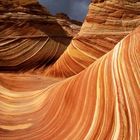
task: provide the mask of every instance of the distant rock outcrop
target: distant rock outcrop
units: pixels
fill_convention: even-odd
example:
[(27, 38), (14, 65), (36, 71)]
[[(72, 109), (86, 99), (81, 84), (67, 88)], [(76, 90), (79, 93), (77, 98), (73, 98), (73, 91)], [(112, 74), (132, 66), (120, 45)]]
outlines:
[(29, 1), (27, 0), (21, 0), (5, 1), (1, 0), (0, 3), (0, 17), (0, 71), (11, 71), (35, 69), (41, 67), (45, 67), (52, 63), (54, 63), (64, 51), (70, 42), (72, 38), (80, 29), (80, 25), (67, 18), (53, 16), (37, 2), (34, 0)]

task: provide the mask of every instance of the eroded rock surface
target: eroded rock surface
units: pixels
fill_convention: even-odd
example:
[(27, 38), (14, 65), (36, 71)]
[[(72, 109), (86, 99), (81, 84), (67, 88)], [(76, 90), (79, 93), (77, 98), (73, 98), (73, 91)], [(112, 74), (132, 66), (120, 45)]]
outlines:
[(91, 4), (89, 6), (89, 10), (85, 20), (79, 33), (76, 37), (74, 37), (67, 49), (57, 62), (54, 65), (54, 66), (49, 69), (46, 74), (48, 75), (62, 77), (68, 77), (78, 73), (84, 69), (95, 61), (100, 57), (108, 52), (113, 49), (116, 44), (123, 38), (138, 26), (140, 25), (140, 3), (139, 1), (135, 2), (127, 0), (103, 0), (95, 1), (93, 0)]
[(22, 0), (24, 1), (9, 1), (7, 2), (1, 1), (0, 5), (4, 8), (0, 10), (0, 71), (14, 71), (21, 70), (23, 71), (40, 67), (44, 68), (50, 64), (55, 62), (64, 51), (66, 49), (72, 38), (80, 29), (80, 23), (76, 22), (64, 17), (57, 17), (53, 16), (37, 2), (33, 0), (34, 1), (28, 1)]
[[(139, 1), (122, 0), (124, 1), (116, 0), (96, 0), (90, 4), (89, 11), (81, 30), (74, 38), (68, 48), (54, 64), (48, 68), (38, 67), (39, 62), (34, 64), (35, 71), (42, 68), (44, 73), (40, 76), (37, 72), (35, 76), (32, 72), (21, 73), (24, 71), (17, 73), (0, 73), (0, 138), (3, 140), (15, 140), (19, 139), (24, 140), (92, 140), (106, 140), (139, 140), (140, 136), (140, 52), (140, 38)], [(30, 61), (29, 56), (33, 56), (31, 52), (39, 48), (35, 44), (38, 43), (42, 43), (46, 41), (39, 41), (43, 38), (36, 38), (36, 43), (31, 38), (29, 31), (34, 31), (29, 28), (27, 32), (25, 27), (20, 34), (24, 37), (24, 31), (29, 37), (24, 38), (25, 44), (15, 40), (10, 38), (12, 34), (16, 35), (19, 34), (18, 28), (11, 29), (11, 27), (5, 31), (3, 29), (3, 34), (9, 34), (9, 40), (1, 39), (0, 53), (1, 61), (0, 60), (1, 67), (13, 64), (18, 67), (17, 63), (26, 58), (29, 62), (24, 65), (22, 63), (21, 68), (24, 69), (35, 61)], [(33, 60), (38, 60), (43, 55), (45, 60), (50, 60), (50, 57), (46, 58), (43, 53), (48, 53), (52, 57), (56, 55), (56, 53), (51, 53), (53, 45), (50, 45), (49, 50), (42, 50), (40, 56)], [(11, 44), (14, 42), (19, 43), (18, 48), (16, 44)], [(50, 43), (55, 43), (51, 39)], [(28, 55), (27, 49), (30, 50)], [(43, 29), (47, 28), (44, 25)], [(42, 32), (37, 30), (38, 33)], [(121, 9), (122, 11), (118, 14)], [(99, 21), (104, 19), (104, 21)]]
[[(39, 85), (35, 77), (28, 76), (28, 79), (10, 77), (6, 79), (4, 75), (0, 75), (0, 94), (0, 100), (1, 98), (0, 107), (0, 137), (7, 140), (16, 139), (32, 139), (36, 140), (40, 139), (51, 140), (72, 139), (79, 140), (88, 139), (86, 140), (101, 139), (126, 139), (124, 140), (134, 139), (139, 140), (140, 120), (140, 101), (139, 103), (140, 95), (139, 93), (140, 89), (140, 49), (140, 28), (138, 28), (119, 43), (116, 46), (113, 50), (99, 59), (82, 72), (79, 74), (65, 80), (52, 81), (52, 79), (49, 79), (53, 84), (47, 82), (47, 79), (39, 79), (43, 86)], [(22, 88), (18, 82), (15, 89), (9, 91), (11, 79), (15, 82), (18, 80), (22, 81)], [(26, 86), (30, 89), (25, 88), (25, 84), (31, 84)], [(32, 83), (34, 83), (34, 85), (37, 89), (33, 88)], [(18, 92), (18, 88), (23, 91)]]

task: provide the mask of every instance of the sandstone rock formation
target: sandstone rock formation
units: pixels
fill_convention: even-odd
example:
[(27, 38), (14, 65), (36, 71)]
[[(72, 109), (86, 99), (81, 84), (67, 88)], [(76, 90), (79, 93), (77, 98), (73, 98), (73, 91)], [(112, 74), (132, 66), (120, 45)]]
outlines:
[(89, 7), (89, 11), (84, 22), (79, 34), (75, 37), (73, 39), (71, 43), (68, 47), (64, 54), (61, 57), (55, 64), (55, 65), (47, 70), (46, 75), (56, 76), (61, 77), (68, 77), (70, 76), (78, 73), (84, 69), (99, 58), (100, 57), (111, 50), (120, 40), (134, 29), (139, 25), (140, 25), (140, 2), (125, 0), (101, 0), (95, 1), (93, 0)]
[[(138, 140), (140, 136), (139, 132), (140, 128), (140, 101), (139, 103), (140, 95), (140, 46), (140, 27), (129, 35), (119, 43), (116, 46), (113, 50), (99, 59), (89, 67), (79, 74), (65, 80), (59, 81), (51, 86), (47, 86), (42, 89), (38, 88), (38, 90), (27, 91), (17, 92), (18, 88), (14, 91), (8, 89), (8, 88), (1, 78), (0, 97), (0, 137), (7, 140), (16, 139), (32, 139), (36, 140), (40, 139), (51, 140), (60, 140), (64, 139), (73, 140), (111, 139), (126, 139), (124, 140), (134, 139)], [(41, 85), (40, 84), (34, 83), (36, 87)], [(9, 79), (5, 80), (10, 82)]]
[[(140, 55), (140, 30), (139, 7), (140, 3), (137, 1), (133, 2), (130, 0), (95, 0), (90, 5), (89, 11), (81, 30), (74, 38), (66, 50), (53, 66), (51, 66), (47, 69), (42, 66), (45, 75), (35, 74), (28, 72), (24, 73), (0, 73), (0, 138), (3, 140), (48, 140), (103, 140), (140, 140)], [(15, 40), (6, 40), (0, 48), (0, 56), (2, 59), (5, 55), (7, 59), (6, 66), (10, 64), (15, 64), (16, 60), (11, 57), (17, 57), (19, 62), (27, 56), (21, 54), (27, 51), (28, 56), (32, 56), (32, 54), (28, 53), (27, 49), (34, 49), (30, 43), (30, 38), (25, 38), (28, 39), (26, 50), (23, 48), (19, 51), (20, 44), (24, 46), (20, 41), (18, 46), (10, 44)], [(4, 60), (1, 59), (0, 64), (2, 69), (4, 64)], [(39, 63), (36, 63), (33, 68), (40, 69), (38, 67)], [(20, 61), (18, 55), (23, 57)], [(10, 32), (9, 30), (5, 32), (3, 29), (5, 34)], [(40, 40), (40, 38), (36, 38), (36, 42)], [(11, 55), (9, 54), (11, 47), (12, 49)], [(30, 64), (24, 64), (25, 68)], [(122, 11), (120, 15), (118, 13), (121, 9)], [(104, 19), (104, 23), (99, 21)], [(18, 33), (17, 29), (14, 34)], [(51, 50), (43, 50), (49, 52)], [(7, 60), (15, 60), (11, 62)], [(41, 54), (37, 59), (38, 60), (40, 58)]]
[[(0, 14), (0, 70), (3, 71), (8, 70), (12, 71), (21, 70), (35, 69), (39, 67), (45, 67), (50, 64), (56, 61), (59, 57), (64, 51), (70, 42), (73, 36), (79, 31), (80, 27), (76, 22), (72, 22), (70, 19), (54, 17), (55, 16), (50, 15), (48, 11), (43, 8), (37, 2), (33, 1), (27, 1), (23, 0), (23, 1), (6, 2), (2, 3), (1, 1), (1, 7), (5, 7), (5, 10), (1, 10)], [(6, 6), (7, 8), (10, 4), (10, 8), (6, 10)]]

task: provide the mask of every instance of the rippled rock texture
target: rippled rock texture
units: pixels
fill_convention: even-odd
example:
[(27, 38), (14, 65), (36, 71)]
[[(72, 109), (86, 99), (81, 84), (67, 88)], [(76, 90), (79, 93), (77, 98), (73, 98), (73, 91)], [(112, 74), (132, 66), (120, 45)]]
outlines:
[(110, 0), (100, 1), (93, 0), (93, 1), (89, 6), (89, 11), (83, 24), (82, 28), (77, 36), (73, 38), (73, 39), (65, 52), (57, 62), (51, 69), (47, 71), (47, 75), (57, 76), (62, 77), (68, 77), (77, 74), (95, 61), (100, 57), (108, 52), (113, 49), (116, 44), (123, 38), (138, 26), (140, 25), (140, 2), (136, 1), (135, 2), (131, 2), (127, 0)]
[[(10, 70), (15, 71), (24, 70), (35, 69), (39, 67), (45, 67), (55, 62), (64, 51), (66, 49), (72, 38), (80, 29), (80, 23), (71, 20), (64, 16), (58, 17), (53, 16), (46, 10), (35, 1), (26, 1), (24, 0), (22, 1), (9, 2), (1, 3), (1, 5), (4, 9), (0, 11), (0, 71)], [(8, 6), (11, 7), (5, 11)]]
[[(139, 140), (140, 138), (140, 56), (140, 30), (139, 9), (140, 3), (135, 1), (135, 3), (127, 0), (122, 1), (112, 0), (100, 1), (95, 1), (90, 4), (89, 12), (87, 16), (80, 32), (75, 36), (66, 50), (57, 61), (53, 65), (43, 69), (43, 74), (34, 74), (28, 71), (25, 73), (0, 73), (0, 138), (3, 140), (41, 140), (97, 140), (95, 139), (102, 140)], [(10, 49), (6, 42), (5, 46), (0, 47), (2, 50), (0, 56)], [(121, 16), (117, 16), (116, 12), (122, 9)], [(99, 22), (95, 18), (104, 20), (104, 22)], [(23, 52), (24, 49), (15, 54), (18, 55)], [(41, 69), (36, 66), (36, 70)], [(110, 19), (113, 21), (109, 23)], [(31, 47), (30, 44), (27, 48)], [(3, 60), (0, 63), (2, 65)]]

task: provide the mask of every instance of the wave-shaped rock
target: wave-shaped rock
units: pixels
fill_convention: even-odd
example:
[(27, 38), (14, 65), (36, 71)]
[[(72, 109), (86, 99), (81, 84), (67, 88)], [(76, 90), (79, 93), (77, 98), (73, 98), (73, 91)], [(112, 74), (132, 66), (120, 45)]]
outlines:
[[(95, 140), (97, 139), (102, 140), (106, 139), (119, 140), (140, 140), (140, 54), (140, 25), (138, 28), (139, 22), (139, 1), (132, 2), (129, 0), (119, 1), (121, 0), (108, 0), (104, 1), (100, 0), (96, 0), (90, 4), (90, 9), (80, 32), (72, 41), (69, 47), (53, 66), (47, 69), (42, 69), (46, 76), (38, 74), (35, 75), (29, 72), (23, 73), (0, 73), (0, 139), (5, 140), (61, 140)], [(16, 64), (20, 62), (24, 59), (27, 59), (29, 64), (21, 65), (21, 70), (30, 66), (35, 61), (29, 61), (28, 57), (34, 56), (34, 51), (39, 48), (35, 45), (38, 42), (43, 44), (42, 38), (34, 36), (30, 36), (34, 28), (23, 23), (24, 30), (13, 26), (8, 28), (6, 27), (1, 34), (10, 34), (8, 40), (4, 38), (0, 40), (1, 45), (0, 50), (0, 68), (10, 66), (14, 64), (16, 69)], [(135, 25), (132, 19), (128, 19), (124, 15), (124, 21), (127, 21), (130, 26), (125, 26), (123, 22), (118, 28), (115, 22), (123, 19), (117, 18), (113, 11), (114, 10), (123, 9), (123, 15), (128, 14), (128, 17), (131, 17), (129, 13), (131, 9), (131, 13), (136, 20)], [(109, 10), (113, 17), (114, 24), (111, 26), (105, 23), (98, 22), (94, 16), (99, 14), (101, 19), (105, 18), (108, 23), (109, 17), (103, 16), (102, 14), (108, 14), (103, 10)], [(47, 50), (43, 50), (37, 58), (37, 60), (48, 51), (50, 56), (55, 56), (55, 54)], [(34, 68), (39, 69), (38, 64), (42, 65), (42, 58), (41, 63), (35, 63)], [(19, 37), (14, 40), (12, 34)], [(37, 29), (37, 33), (44, 32)], [(46, 60), (51, 60), (44, 55)], [(42, 29), (46, 29), (44, 25)], [(62, 20), (61, 23), (65, 24)], [(26, 26), (28, 27), (26, 31)], [(133, 30), (136, 26), (137, 28)], [(56, 29), (55, 31), (59, 33)], [(23, 45), (25, 40), (25, 45)], [(18, 44), (13, 44), (15, 42)]]
[(83, 24), (79, 34), (73, 39), (65, 52), (52, 67), (47, 70), (46, 75), (56, 76), (61, 77), (68, 77), (78, 73), (84, 69), (99, 58), (100, 57), (111, 50), (120, 40), (134, 29), (139, 25), (140, 25), (140, 4), (138, 1), (120, 0), (101, 0), (95, 1), (93, 0), (89, 7), (89, 10), (85, 20)]
[[(60, 140), (64, 139), (73, 140), (80, 140), (87, 139), (85, 140), (102, 139), (126, 139), (124, 140), (134, 139), (138, 140), (140, 136), (139, 132), (140, 128), (140, 101), (139, 103), (140, 95), (139, 93), (140, 89), (140, 45), (140, 27), (129, 35), (116, 45), (114, 49), (99, 59), (79, 74), (65, 80), (60, 81), (50, 85), (45, 88), (31, 91), (23, 91), (21, 92), (8, 90), (6, 87), (1, 84), (0, 91), (0, 137), (7, 140), (16, 139), (32, 139), (36, 140), (40, 139), (51, 140)], [(34, 85), (38, 87), (38, 84)]]

